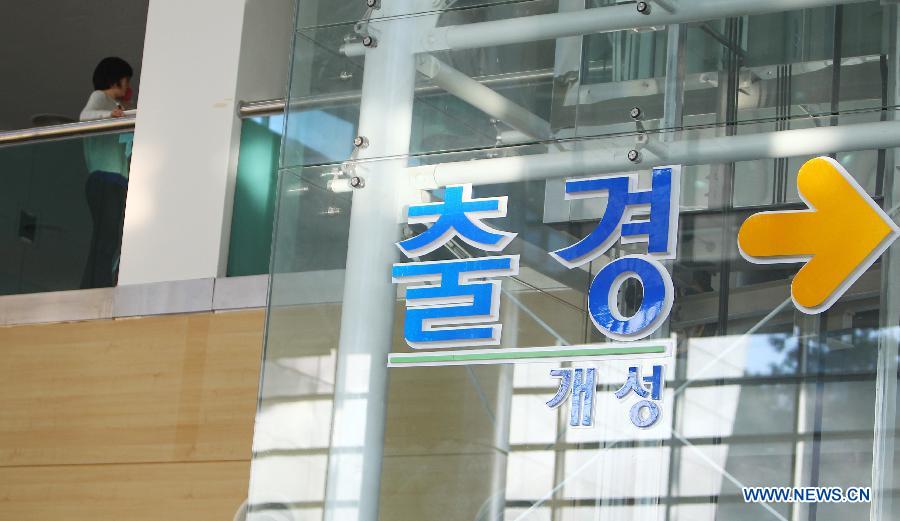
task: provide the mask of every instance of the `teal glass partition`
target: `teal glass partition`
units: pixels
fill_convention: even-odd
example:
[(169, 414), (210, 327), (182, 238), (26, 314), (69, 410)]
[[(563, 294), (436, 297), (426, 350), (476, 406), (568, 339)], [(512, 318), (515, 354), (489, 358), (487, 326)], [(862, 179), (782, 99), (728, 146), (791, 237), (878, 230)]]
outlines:
[(275, 208), (278, 163), (282, 137), (284, 117), (278, 114), (243, 119), (234, 194), (227, 276), (261, 275), (269, 271), (272, 231)]
[[(807, 211), (798, 183), (800, 167), (814, 157), (830, 157), (844, 166), (864, 198), (898, 222), (897, 138), (898, 9), (875, 2), (821, 3), (785, 13), (786, 3), (672, 2), (676, 13), (729, 4), (729, 17), (656, 24), (666, 6), (651, 1), (649, 14), (632, 15), (636, 3), (561, 1), (404, 3), (365, 15), (348, 2), (298, 28), (279, 182), (265, 351), (251, 475), (248, 519), (335, 520), (614, 521), (879, 520), (896, 518), (900, 459), (896, 456), (900, 301), (898, 242), (873, 258), (828, 310), (812, 315), (793, 302), (791, 289), (803, 264), (748, 261), (738, 245), (739, 230), (757, 213)], [(677, 246), (660, 268), (671, 281), (672, 308), (653, 335), (630, 342), (600, 329), (596, 306), (606, 304), (619, 322), (641, 314), (655, 290), (633, 280), (617, 280), (607, 299), (592, 299), (592, 284), (622, 257), (648, 255), (647, 242), (615, 241), (604, 254), (570, 267), (552, 255), (577, 242), (601, 224), (614, 196), (566, 197), (566, 179), (635, 177), (632, 190), (651, 190), (654, 166), (680, 165)], [(482, 224), (517, 236), (497, 247), (440, 233), (437, 249), (396, 247), (436, 226), (410, 207), (455, 203), (459, 186), (472, 185), (466, 199), (508, 198)], [(419, 327), (416, 317), (484, 297), (435, 292), (453, 283), (403, 270), (515, 256), (519, 270), (495, 266), (495, 273), (457, 283), (498, 282), (490, 310)], [(606, 25), (611, 20), (649, 20), (621, 28), (528, 41), (513, 25), (481, 25), (522, 19), (521, 29), (540, 34), (558, 18), (533, 18), (572, 11)], [(645, 376), (661, 365), (659, 417), (645, 429), (630, 411), (640, 398), (615, 395), (636, 366)], [(594, 369), (592, 425), (572, 424), (571, 401), (549, 408), (567, 371)], [(743, 495), (745, 487), (822, 487), (869, 491), (863, 501), (757, 501)], [(487, 342), (448, 346), (419, 334), (473, 326), (502, 325)], [(848, 233), (808, 228), (797, 243), (810, 238), (851, 243)], [(645, 350), (642, 358), (604, 358), (611, 350)], [(363, 36), (378, 40), (360, 51)], [(514, 363), (496, 362), (512, 352)]]
[[(116, 278), (122, 217), (116, 209), (124, 207), (124, 199), (127, 188), (127, 157), (130, 153), (131, 133), (116, 133), (47, 142), (0, 147), (0, 171), (3, 175), (4, 188), (0, 192), (0, 277), (0, 294), (9, 295), (113, 286)], [(95, 183), (91, 195), (87, 194), (91, 168), (108, 172), (100, 183)], [(98, 213), (93, 218), (89, 198), (93, 198)], [(102, 229), (99, 237), (93, 236), (97, 221)], [(113, 187), (105, 191), (100, 184)]]

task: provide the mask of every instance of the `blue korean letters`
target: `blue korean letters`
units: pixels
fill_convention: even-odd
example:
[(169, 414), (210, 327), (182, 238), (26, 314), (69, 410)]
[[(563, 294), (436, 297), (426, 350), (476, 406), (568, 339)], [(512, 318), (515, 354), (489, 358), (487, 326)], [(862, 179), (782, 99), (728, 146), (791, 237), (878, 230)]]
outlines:
[[(621, 238), (622, 243), (648, 242), (648, 255), (658, 258), (674, 258), (677, 239), (678, 207), (680, 188), (680, 171), (678, 167), (653, 168), (651, 189), (646, 191), (636, 191), (637, 176), (633, 174), (615, 177), (603, 177), (584, 179), (570, 179), (566, 181), (566, 199), (580, 199), (607, 196), (607, 205), (604, 214), (595, 229), (585, 238), (573, 245), (550, 253), (560, 262), (570, 268), (575, 268), (595, 259), (607, 251)], [(646, 208), (647, 220), (628, 221), (626, 210)]]
[[(406, 296), (407, 311), (404, 328), (406, 342), (412, 349), (430, 349), (500, 345), (502, 325), (498, 323), (501, 283), (497, 280), (484, 280), (492, 277), (517, 275), (519, 268), (519, 255), (455, 259), (444, 261), (400, 263), (392, 265), (392, 279), (394, 283), (429, 282), (433, 284), (407, 287)], [(444, 192), (444, 202), (409, 206), (408, 223), (433, 223), (424, 232), (396, 244), (407, 257), (414, 258), (434, 251), (456, 238), (485, 251), (501, 251), (517, 234), (494, 229), (481, 221), (487, 218), (506, 216), (507, 197), (471, 199), (472, 185), (447, 186)]]
[[(396, 283), (423, 282), (427, 285), (409, 287), (407, 293), (407, 314), (404, 328), (406, 341), (414, 349), (499, 345), (502, 327), (499, 323), (500, 282), (488, 278), (518, 275), (519, 256), (479, 257), (421, 263), (418, 258), (457, 240), (486, 252), (500, 252), (518, 235), (487, 225), (484, 220), (507, 216), (507, 197), (472, 198), (472, 184), (446, 186), (442, 201), (409, 206), (407, 214), (408, 223), (429, 225), (423, 232), (397, 243), (398, 249), (415, 262), (394, 264), (391, 279)], [(595, 327), (607, 337), (622, 341), (638, 340), (654, 333), (667, 318), (672, 309), (674, 290), (671, 275), (660, 261), (675, 258), (677, 246), (680, 184), (680, 166), (653, 168), (648, 189), (638, 189), (638, 174), (619, 175), (566, 180), (566, 199), (606, 198), (605, 210), (595, 228), (585, 238), (549, 254), (569, 269), (577, 268), (608, 253), (615, 244), (646, 243), (646, 253), (632, 254), (610, 259), (595, 276), (588, 290), (588, 312)], [(641, 305), (628, 317), (621, 312), (618, 297), (623, 284), (630, 279), (636, 279), (642, 286)], [(451, 248), (458, 256), (459, 248)]]
[[(601, 220), (590, 234), (573, 245), (550, 253), (561, 263), (570, 268), (576, 268), (597, 258), (609, 251), (616, 242), (627, 243), (647, 242), (647, 254), (626, 256), (613, 260), (604, 266), (595, 277), (589, 289), (588, 306), (592, 323), (608, 337), (624, 341), (641, 339), (651, 334), (664, 322), (671, 310), (674, 294), (671, 276), (658, 259), (672, 259), (676, 256), (678, 225), (680, 182), (680, 166), (653, 168), (650, 190), (636, 190), (637, 175), (630, 175), (566, 180), (566, 199), (579, 199), (606, 196), (607, 204)], [(618, 309), (617, 298), (622, 284), (629, 278), (637, 279), (643, 287), (643, 298), (639, 309), (630, 317), (624, 317)]]
[(454, 324), (481, 324), (499, 321), (500, 281), (469, 282), (473, 279), (518, 274), (518, 255), (444, 261), (395, 264), (392, 271), (393, 282), (438, 281), (438, 285), (410, 286), (406, 291), (407, 310), (404, 328), (406, 341), (412, 348), (442, 348), (499, 344), (502, 326), (498, 324), (478, 327), (445, 327), (438, 329), (433, 326), (446, 326)]
[(416, 236), (398, 243), (399, 248), (410, 258), (427, 254), (441, 247), (454, 237), (458, 237), (469, 245), (487, 251), (495, 252), (500, 251), (517, 235), (492, 228), (482, 222), (484, 218), (505, 217), (506, 211), (507, 197), (471, 199), (472, 184), (448, 186), (444, 189), (444, 202), (413, 205), (408, 208), (408, 223), (433, 223), (426, 231)]
[[(668, 315), (671, 309), (674, 291), (671, 279), (666, 269), (658, 261), (642, 256), (633, 255), (614, 260), (602, 268), (591, 283), (588, 298), (588, 306), (590, 317), (595, 326), (609, 337), (620, 340), (636, 340), (650, 334), (658, 328)], [(643, 295), (640, 307), (632, 317), (622, 317), (614, 301), (623, 282), (630, 277), (639, 279), (643, 288)]]
[[(642, 399), (632, 406), (629, 416), (633, 425), (640, 428), (648, 428), (654, 425), (659, 419), (661, 415), (660, 407), (656, 402), (662, 398), (662, 390), (664, 385), (663, 366), (654, 364), (652, 376), (641, 377), (639, 366), (630, 367), (626, 382), (614, 394), (620, 400), (626, 398), (632, 391)], [(650, 391), (647, 390), (644, 384), (650, 384)]]
[(556, 395), (546, 404), (553, 409), (564, 403), (567, 397), (571, 395), (570, 418), (569, 424), (574, 427), (581, 426), (593, 426), (594, 399), (596, 384), (596, 368), (577, 368), (573, 369), (558, 369), (550, 371), (551, 376), (561, 379)]

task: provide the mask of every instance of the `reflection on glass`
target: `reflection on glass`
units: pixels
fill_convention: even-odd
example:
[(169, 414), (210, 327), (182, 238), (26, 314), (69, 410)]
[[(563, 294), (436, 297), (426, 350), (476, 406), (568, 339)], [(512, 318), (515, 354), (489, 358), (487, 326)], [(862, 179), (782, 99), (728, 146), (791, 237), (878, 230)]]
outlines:
[[(0, 165), (4, 174), (0, 200), (0, 285), (0, 294), (21, 294), (114, 286), (117, 271), (125, 192), (127, 187), (127, 158), (130, 154), (131, 133), (114, 133), (103, 135), (0, 147)], [(104, 189), (96, 182), (100, 174), (91, 177), (90, 168), (95, 170), (102, 169), (111, 180)]]
[[(597, 425), (589, 429), (568, 428), (566, 407), (550, 411), (545, 403), (557, 390), (548, 375), (554, 364), (428, 368), (392, 369), (389, 387), (380, 509), (382, 519), (445, 515), (460, 519), (534, 519), (561, 516), (623, 515), (623, 519), (673, 519), (690, 511), (704, 519), (793, 516), (790, 506), (772, 505), (771, 510), (739, 500), (742, 485), (801, 485), (870, 486), (878, 341), (900, 334), (878, 327), (881, 263), (875, 265), (833, 310), (818, 319), (804, 317), (785, 304), (793, 270), (778, 266), (761, 267), (748, 264), (733, 251), (710, 250), (704, 244), (720, 245), (721, 223), (740, 222), (742, 215), (684, 211), (682, 217), (681, 253), (672, 266), (678, 293), (669, 329), (678, 339), (678, 359), (666, 378), (662, 427), (638, 432), (627, 421), (627, 408), (613, 396), (627, 372), (628, 362), (604, 362), (598, 375)], [(251, 498), (260, 512), (288, 503), (300, 519), (319, 518), (324, 499), (325, 467), (321, 460), (329, 451), (332, 387), (346, 237), (321, 241), (322, 226), (347, 230), (348, 198), (327, 189), (329, 166), (283, 173), (264, 386), (255, 445), (254, 473), (268, 476), (253, 484)], [(523, 347), (596, 342), (600, 340), (585, 322), (584, 301), (588, 275), (567, 279), (541, 264), (557, 233), (576, 238), (587, 223), (547, 225), (529, 215), (541, 209), (511, 203), (509, 216), (494, 223), (498, 228), (526, 231), (509, 246), (523, 255), (523, 273), (503, 286), (504, 342)], [(475, 187), (476, 198), (506, 193), (517, 203), (544, 192), (538, 184)], [(822, 505), (819, 516), (865, 515), (868, 505)], [(394, 351), (406, 351), (400, 321), (395, 326)], [(460, 254), (438, 249), (433, 258), (451, 258)], [(730, 304), (726, 320), (718, 313), (723, 298)], [(731, 285), (722, 287), (723, 273), (730, 273)], [(284, 486), (267, 485), (273, 479)]]
[[(885, 358), (896, 353), (900, 325), (895, 287), (897, 244), (867, 271), (829, 312), (812, 317), (794, 310), (789, 286), (800, 265), (752, 265), (741, 257), (734, 237), (752, 212), (801, 209), (795, 172), (810, 156), (791, 152), (804, 142), (772, 136), (777, 130), (842, 128), (892, 118), (894, 102), (880, 88), (888, 78), (881, 52), (894, 44), (869, 26), (896, 13), (876, 2), (716, 20), (685, 26), (683, 103), (665, 99), (674, 27), (604, 33), (508, 46), (418, 53), (410, 156), (354, 158), (366, 58), (341, 51), (359, 40), (360, 6), (341, 5), (299, 25), (278, 198), (268, 336), (250, 503), (254, 521), (288, 510), (290, 519), (358, 518), (363, 501), (378, 505), (365, 519), (698, 521), (868, 519), (870, 503), (804, 505), (745, 503), (740, 493), (744, 486), (871, 486), (884, 469), (877, 460), (875, 423), (896, 423), (883, 399)], [(569, 271), (547, 255), (587, 235), (605, 209), (604, 199), (566, 201), (560, 178), (636, 171), (639, 187), (648, 187), (651, 162), (674, 151), (684, 163), (677, 259), (666, 264), (675, 286), (675, 306), (663, 330), (677, 340), (675, 356), (667, 362), (659, 425), (640, 431), (628, 421), (631, 403), (614, 397), (629, 371), (628, 361), (598, 361), (595, 426), (571, 428), (567, 404), (551, 410), (546, 404), (557, 390), (556, 363), (395, 368), (389, 369), (380, 484), (363, 498), (327, 487), (354, 479), (361, 456), (360, 431), (335, 432), (332, 410), (352, 206), (359, 200), (348, 186), (351, 173), (377, 184), (379, 175), (411, 176), (404, 204), (444, 201), (446, 180), (463, 174), (477, 198), (508, 196), (508, 212), (490, 226), (519, 234), (502, 253), (520, 256), (520, 274), (502, 281), (502, 346), (525, 348), (605, 343), (587, 317), (586, 288), (608, 258)], [(611, 4), (611, 2), (459, 2), (469, 8), (435, 14), (423, 8), (416, 17), (438, 27)], [(837, 140), (820, 153), (834, 153), (877, 203), (891, 210), (896, 149), (844, 150)], [(485, 256), (484, 252), (458, 241), (410, 261), (444, 261)], [(758, 135), (757, 155), (703, 148), (713, 139)], [(444, 80), (456, 78), (474, 93), (489, 86), (508, 117), (504, 120)], [(402, 335), (406, 285), (398, 285), (392, 353), (411, 353)], [(625, 285), (617, 298), (623, 309), (637, 309), (642, 288)], [(398, 208), (397, 240), (423, 232), (424, 224), (406, 225)], [(558, 169), (545, 179), (527, 168), (537, 158)], [(367, 266), (367, 274), (383, 283), (391, 275), (388, 264)], [(375, 34), (392, 22), (375, 19), (365, 25)], [(634, 245), (620, 245), (614, 257), (641, 251)], [(364, 380), (356, 398), (367, 400), (371, 382)], [(639, 151), (645, 163), (625, 159), (629, 149)], [(550, 127), (547, 136), (534, 136), (541, 120)], [(352, 395), (341, 406), (352, 416)], [(367, 359), (349, 369), (381, 362)], [(349, 463), (335, 467), (335, 454)], [(684, 115), (673, 120), (673, 105)]]

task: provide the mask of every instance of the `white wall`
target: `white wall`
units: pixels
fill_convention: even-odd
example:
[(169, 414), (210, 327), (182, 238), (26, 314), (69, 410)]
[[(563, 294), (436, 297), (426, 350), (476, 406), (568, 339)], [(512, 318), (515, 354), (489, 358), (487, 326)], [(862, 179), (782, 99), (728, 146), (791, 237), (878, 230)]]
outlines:
[[(246, 94), (279, 98), (283, 93), (289, 58), (292, 0), (193, 0), (189, 2), (150, 0), (144, 50), (143, 71), (125, 221), (119, 279), (121, 285), (214, 277), (224, 274), (240, 128), (236, 104)], [(272, 55), (261, 61), (262, 49), (271, 45)], [(245, 24), (245, 11), (250, 13)]]
[(295, 0), (246, 0), (246, 4), (240, 61), (238, 90), (241, 100), (261, 100), (285, 97), (288, 80), (289, 66), (292, 53), (293, 39), (293, 20)]

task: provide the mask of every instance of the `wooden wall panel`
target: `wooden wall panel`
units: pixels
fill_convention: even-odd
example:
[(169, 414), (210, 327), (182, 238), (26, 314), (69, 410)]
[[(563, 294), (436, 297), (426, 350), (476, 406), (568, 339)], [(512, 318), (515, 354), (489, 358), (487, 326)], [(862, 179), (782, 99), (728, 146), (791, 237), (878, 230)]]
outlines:
[(249, 462), (208, 462), (199, 463), (90, 465), (0, 468), (0, 519), (7, 521), (96, 521), (105, 520), (138, 521), (182, 521), (215, 520), (230, 521), (246, 496)]
[(0, 328), (0, 515), (0, 519), (229, 519), (246, 495), (264, 323), (264, 310), (223, 313), (208, 313)]
[(223, 460), (248, 459), (255, 410), (263, 323), (263, 311), (233, 313), (180, 315), (133, 319), (0, 328), (0, 351), (5, 362), (0, 367), (0, 465), (24, 465)]

